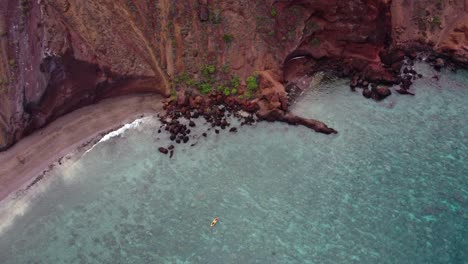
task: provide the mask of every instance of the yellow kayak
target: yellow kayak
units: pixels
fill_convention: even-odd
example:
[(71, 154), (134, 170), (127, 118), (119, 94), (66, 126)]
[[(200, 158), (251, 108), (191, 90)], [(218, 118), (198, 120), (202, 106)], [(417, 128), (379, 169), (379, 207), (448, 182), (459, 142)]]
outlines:
[(211, 223), (210, 227), (214, 227), (218, 222), (219, 221), (219, 217), (218, 217), (214, 218), (214, 219)]

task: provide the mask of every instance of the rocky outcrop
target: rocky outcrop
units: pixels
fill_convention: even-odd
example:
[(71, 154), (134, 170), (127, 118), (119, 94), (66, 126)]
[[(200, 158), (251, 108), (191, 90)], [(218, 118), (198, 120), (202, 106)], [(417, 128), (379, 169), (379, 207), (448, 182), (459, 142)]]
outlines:
[[(390, 83), (395, 81), (394, 72), (399, 69), (406, 45), (417, 42), (462, 62), (466, 62), (467, 46), (466, 1), (435, 1), (431, 3), (421, 0), (326, 0), (275, 0), (257, 1), (168, 0), (148, 1), (107, 0), (38, 0), (0, 0), (0, 149), (4, 149), (29, 133), (62, 115), (84, 105), (94, 103), (104, 98), (131, 93), (159, 93), (167, 96), (179, 89), (173, 81), (176, 76), (185, 73), (198, 77), (202, 65), (211, 65), (244, 79), (256, 71), (269, 73), (261, 78), (267, 82), (258, 93), (256, 102), (270, 110), (278, 109), (287, 114), (287, 94), (283, 84), (293, 84), (299, 73), (309, 73), (323, 69), (335, 70), (345, 76), (358, 74), (365, 80)], [(297, 67), (293, 62), (298, 57), (306, 58), (300, 72), (290, 69)], [(298, 73), (286, 76), (285, 71)]]

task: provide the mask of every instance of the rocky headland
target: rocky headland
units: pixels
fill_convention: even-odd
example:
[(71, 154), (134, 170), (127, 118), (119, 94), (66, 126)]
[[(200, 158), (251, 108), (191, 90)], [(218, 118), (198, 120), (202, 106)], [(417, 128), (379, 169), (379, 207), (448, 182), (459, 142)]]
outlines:
[[(304, 125), (322, 133), (337, 133), (320, 121), (298, 117), (288, 113), (288, 105), (317, 71), (327, 71), (343, 77), (351, 78), (351, 89), (361, 88), (365, 97), (381, 100), (391, 94), (388, 85), (400, 85), (399, 93), (410, 94), (411, 81), (419, 75), (411, 69), (411, 59), (417, 59), (417, 53), (423, 50), (434, 67), (456, 66), (466, 67), (468, 63), (468, 0), (352, 0), (346, 1), (328, 0), (250, 1), (176, 0), (172, 1), (76, 0), (0, 0), (0, 150), (7, 149), (23, 137), (74, 110), (110, 97), (141, 93), (158, 93), (168, 98), (166, 103), (167, 117), (179, 115), (203, 115), (216, 126), (227, 127), (219, 109), (211, 106), (219, 105), (253, 114), (264, 120), (286, 122), (297, 125)], [(167, 128), (173, 130), (174, 140), (186, 140), (187, 131), (175, 123)], [(247, 115), (247, 124), (253, 116)]]

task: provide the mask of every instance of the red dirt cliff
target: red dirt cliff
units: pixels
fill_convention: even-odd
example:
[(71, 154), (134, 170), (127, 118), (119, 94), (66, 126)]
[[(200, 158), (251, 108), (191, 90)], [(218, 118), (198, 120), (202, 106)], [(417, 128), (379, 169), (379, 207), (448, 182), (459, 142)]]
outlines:
[(184, 72), (198, 77), (201, 65), (211, 64), (226, 69), (244, 79), (255, 71), (271, 81), (264, 81), (262, 93), (283, 103), (274, 106), (264, 97), (258, 98), (264, 109), (277, 108), (286, 111), (284, 83), (284, 71), (288, 69), (290, 59), (304, 55), (312, 67), (338, 68), (346, 73), (359, 72), (371, 80), (389, 82), (394, 80), (390, 65), (402, 59), (400, 55), (391, 52), (397, 48), (403, 49), (415, 43), (429, 47), (466, 65), (468, 61), (468, 0), (351, 0), (347, 1), (329, 0), (252, 1), (248, 0), (225, 1), (203, 0), (157, 0), (153, 1), (121, 0), (0, 0), (0, 150), (5, 149), (32, 131), (73, 110), (104, 98), (133, 93), (159, 93), (169, 97), (173, 88), (173, 78)]

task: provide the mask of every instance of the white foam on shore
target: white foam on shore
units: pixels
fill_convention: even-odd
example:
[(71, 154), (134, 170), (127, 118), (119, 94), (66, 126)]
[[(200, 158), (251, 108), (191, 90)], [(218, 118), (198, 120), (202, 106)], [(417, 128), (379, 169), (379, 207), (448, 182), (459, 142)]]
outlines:
[[(28, 189), (28, 187), (35, 178), (32, 179), (24, 185), (17, 191), (11, 194), (6, 198), (0, 201), (0, 237), (11, 226), (15, 223), (15, 219), (22, 216), (29, 211), (32, 203), (38, 195), (47, 191), (50, 184), (50, 181), (45, 178), (38, 184), (34, 185), (32, 188)], [(103, 142), (105, 142), (115, 137), (123, 135), (127, 131), (131, 129), (136, 129), (153, 118), (150, 117), (143, 117), (124, 125), (118, 129), (111, 132), (105, 135), (94, 145), (84, 152), (83, 156), (89, 152), (97, 145)], [(71, 184), (76, 175), (80, 175), (79, 172), (81, 168), (81, 164), (75, 161), (73, 162), (66, 162), (55, 169), (60, 170), (59, 174), (61, 174), (65, 184)]]
[(16, 217), (22, 216), (26, 213), (25, 212), (29, 210), (30, 206), (30, 200), (26, 201), (26, 199), (20, 199), (16, 200), (10, 200), (2, 202), (0, 206), (0, 212), (4, 212), (0, 214), (0, 236), (13, 224)]
[(0, 236), (12, 226), (15, 222), (16, 218), (24, 215), (28, 212), (31, 207), (32, 202), (36, 200), (37, 196), (45, 192), (49, 189), (50, 185), (50, 181), (41, 181), (41, 184), (37, 184), (32, 188), (28, 190), (26, 186), (30, 184), (30, 182), (19, 190), (0, 202)]
[(85, 155), (89, 152), (97, 145), (103, 142), (105, 142), (113, 138), (124, 134), (127, 130), (131, 129), (135, 129), (142, 125), (144, 123), (151, 119), (151, 117), (145, 117), (137, 119), (131, 123), (126, 124), (121, 127), (120, 128), (109, 133), (103, 136), (99, 141), (86, 151), (85, 151), (84, 155)]

